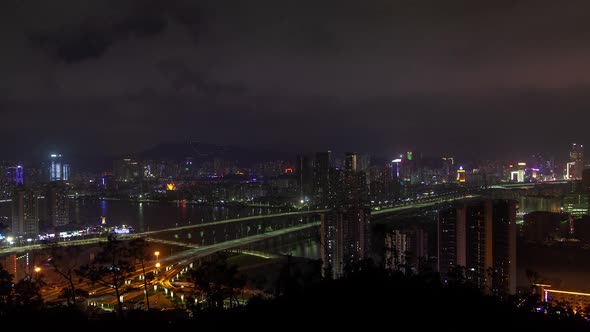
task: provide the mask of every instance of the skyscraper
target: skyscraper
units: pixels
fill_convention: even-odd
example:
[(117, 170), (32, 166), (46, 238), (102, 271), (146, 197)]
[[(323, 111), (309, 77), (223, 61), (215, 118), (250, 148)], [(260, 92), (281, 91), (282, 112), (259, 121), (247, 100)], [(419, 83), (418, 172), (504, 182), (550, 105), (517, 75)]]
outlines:
[(311, 198), (313, 193), (314, 187), (314, 167), (313, 156), (307, 155), (298, 155), (297, 160), (296, 171), (298, 180), (300, 200), (306, 201), (304, 200)]
[(69, 222), (69, 212), (68, 189), (65, 183), (61, 182), (53, 182), (48, 185), (46, 196), (48, 216), (49, 216), (52, 226), (55, 227), (67, 225)]
[(391, 162), (391, 178), (394, 179), (399, 180), (402, 160), (401, 158), (396, 158), (398, 159), (393, 159)]
[(356, 152), (348, 152), (345, 157), (345, 162), (344, 167), (345, 171), (349, 171), (356, 172), (357, 170), (358, 165), (357, 160), (358, 162), (358, 156)]
[(368, 155), (364, 154), (366, 155), (361, 155), (357, 157), (357, 170), (360, 171), (367, 173), (369, 170), (371, 166), (371, 159), (370, 155)]
[(32, 191), (22, 186), (18, 186), (13, 192), (12, 207), (12, 232), (15, 234), (30, 236), (34, 236), (39, 234), (39, 207), (37, 195)]
[(345, 160), (344, 170), (329, 167), (328, 174), (328, 203), (332, 210), (326, 213), (321, 224), (321, 239), (323, 247), (322, 254), (325, 272), (329, 267), (334, 277), (340, 277), (347, 267), (351, 267), (368, 256), (368, 235), (371, 209), (366, 205), (367, 197), (366, 173), (357, 171), (357, 164), (356, 153), (347, 153)]
[(351, 206), (332, 209), (324, 215), (320, 228), (322, 249), (322, 258), (325, 273), (331, 273), (334, 278), (342, 276), (345, 270), (368, 256), (369, 247), (368, 242), (370, 215), (370, 208), (358, 206)]
[(315, 156), (313, 178), (314, 176), (314, 193), (316, 204), (323, 206), (328, 205), (330, 198), (331, 194), (331, 190), (330, 186), (331, 184), (330, 173), (332, 161), (332, 154), (330, 150), (326, 152), (317, 152)]
[(464, 278), (473, 285), (487, 292), (492, 292), (498, 294), (513, 294), (516, 290), (516, 202), (509, 200), (497, 200), (485, 199), (463, 203), (439, 211), (438, 226), (439, 244), (439, 270), (443, 282), (449, 282), (457, 272), (464, 273)]
[(58, 181), (68, 181), (70, 176), (70, 171), (69, 164), (63, 162), (63, 156), (60, 154), (51, 154), (49, 164), (49, 182)]
[(584, 167), (583, 149), (583, 145), (579, 144), (573, 143), (570, 152), (570, 162), (573, 163), (573, 171), (570, 175), (570, 178), (574, 180), (582, 180), (582, 174)]
[(131, 182), (140, 178), (144, 175), (142, 171), (142, 167), (140, 163), (136, 160), (131, 158), (124, 158), (124, 159), (113, 160), (113, 170), (114, 176), (116, 181), (127, 182)]
[(418, 267), (419, 259), (428, 257), (428, 248), (427, 233), (424, 229), (416, 228), (415, 229), (399, 230), (392, 230), (386, 233), (385, 238), (385, 266), (387, 269), (398, 270), (403, 266), (410, 266), (414, 268)]
[(12, 166), (7, 168), (7, 184), (13, 186), (24, 185), (24, 170), (22, 166), (20, 165), (16, 165), (18, 166)]

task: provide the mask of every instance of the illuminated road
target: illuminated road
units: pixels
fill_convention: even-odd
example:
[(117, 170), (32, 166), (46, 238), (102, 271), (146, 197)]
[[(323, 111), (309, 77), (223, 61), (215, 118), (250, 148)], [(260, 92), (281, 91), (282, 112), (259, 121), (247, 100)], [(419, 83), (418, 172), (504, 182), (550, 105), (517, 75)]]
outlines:
[[(159, 261), (164, 262), (177, 262), (180, 266), (184, 262), (186, 262), (185, 266), (192, 262), (197, 258), (208, 256), (216, 252), (230, 249), (250, 244), (278, 236), (311, 228), (320, 226), (321, 222), (314, 222), (303, 225), (291, 227), (279, 230), (267, 232), (265, 233), (227, 241), (222, 242), (215, 244), (198, 247), (167, 256), (166, 258)], [(165, 242), (161, 240), (147, 238), (148, 241)]]
[[(125, 238), (129, 239), (165, 233), (175, 231), (194, 229), (227, 224), (238, 223), (246, 221), (294, 216), (308, 215), (327, 212), (331, 210), (327, 209), (321, 209), (318, 210), (291, 212), (258, 216), (252, 216), (205, 223), (171, 228), (166, 229), (126, 235)], [(380, 215), (401, 212), (406, 210), (424, 208), (440, 203), (447, 202), (451, 202), (457, 200), (465, 199), (467, 197), (462, 196), (458, 197), (452, 197), (432, 198), (425, 202), (412, 202), (384, 208), (373, 208), (372, 215)], [(18, 253), (47, 248), (46, 244), (33, 244), (24, 246), (8, 247), (0, 249), (0, 255)], [(61, 241), (56, 244), (62, 246), (91, 245), (105, 240), (104, 236), (103, 238), (94, 238), (75, 240)], [(473, 198), (478, 197), (477, 195), (472, 195)]]
[(162, 230), (152, 231), (141, 233), (143, 235), (152, 235), (164, 233), (172, 231), (184, 230), (195, 229), (212, 226), (228, 224), (244, 222), (244, 221), (265, 219), (304, 215), (312, 214), (321, 213), (329, 211), (329, 209), (323, 209), (319, 210), (303, 211), (293, 212), (289, 212), (276, 214), (256, 216), (252, 216), (240, 218), (228, 219), (220, 221), (211, 222), (199, 224), (176, 227)]
[[(256, 242), (299, 231), (320, 226), (321, 222), (313, 222), (305, 224), (287, 228), (204, 246), (200, 246), (193, 244), (146, 237), (147, 241), (187, 247), (190, 249), (170, 255), (158, 261), (163, 265), (154, 279), (150, 281), (150, 287), (157, 284), (171, 291), (178, 292), (179, 288), (174, 286), (171, 281), (184, 272), (189, 265), (199, 258), (208, 256), (217, 252), (242, 247)], [(325, 212), (330, 210), (316, 210), (314, 211), (294, 212), (263, 216), (257, 216), (226, 220), (204, 224), (179, 227), (165, 230), (133, 234), (125, 237), (132, 238), (182, 229), (189, 229), (256, 219), (308, 214)], [(426, 208), (440, 203), (479, 197), (476, 195), (466, 197), (462, 196), (450, 198), (433, 198), (417, 203), (409, 203), (405, 205), (390, 207), (372, 211), (372, 215), (382, 215), (415, 209)], [(141, 269), (136, 269), (128, 288), (134, 289), (133, 294), (127, 294), (125, 299), (138, 299), (143, 297), (143, 282), (138, 278), (142, 274)], [(81, 287), (88, 290), (93, 295), (88, 301), (98, 301), (108, 295), (112, 296), (113, 290), (105, 287), (87, 287)], [(95, 244), (106, 239), (92, 238), (94, 239), (73, 240), (59, 243), (61, 246)], [(15, 248), (6, 248), (13, 251), (3, 249), (0, 253), (21, 251), (44, 248), (44, 245), (39, 244)], [(56, 289), (43, 295), (46, 300), (57, 297), (58, 293)], [(154, 272), (155, 261), (145, 263), (151, 268), (146, 268), (146, 272)], [(111, 298), (107, 303), (114, 303), (115, 299)]]
[[(319, 210), (292, 212), (259, 216), (252, 216), (205, 223), (171, 228), (161, 230), (125, 235), (124, 238), (129, 239), (175, 231), (193, 229), (227, 224), (244, 222), (244, 221), (265, 219), (304, 215), (326, 212), (330, 210), (325, 209)], [(44, 249), (48, 247), (46, 244), (34, 244), (30, 245), (18, 246), (12, 247), (8, 247), (0, 249), (0, 255), (5, 254), (21, 253), (33, 250)], [(56, 244), (62, 246), (90, 245), (100, 243), (98, 242), (107, 240), (103, 237), (101, 238), (95, 238), (61, 241)]]
[[(188, 266), (196, 260), (200, 258), (205, 257), (220, 251), (228, 250), (279, 236), (319, 226), (320, 222), (311, 223), (251, 236), (245, 238), (237, 239), (200, 247), (177, 242), (157, 239), (147, 238), (148, 241), (153, 242), (188, 246), (192, 248), (166, 257), (158, 261), (163, 265), (157, 274), (155, 279), (149, 281), (149, 290), (156, 284), (176, 293), (181, 289), (173, 285), (171, 280), (186, 271)], [(134, 291), (123, 296), (128, 300), (138, 300), (144, 298), (143, 291), (143, 281), (139, 280), (139, 276), (143, 274), (139, 268), (133, 273), (132, 280), (127, 286)], [(114, 290), (104, 287), (96, 287), (88, 291), (92, 295), (87, 301), (97, 301), (112, 305), (117, 302), (113, 295)], [(50, 300), (56, 298), (58, 291), (44, 294), (45, 300)], [(153, 262), (146, 262), (146, 266), (150, 266), (150, 268), (146, 268), (146, 273), (157, 271), (153, 268), (155, 261)], [(272, 258), (274, 255), (262, 255), (256, 252), (255, 254), (265, 258)], [(49, 298), (49, 294), (53, 295), (53, 298)]]
[[(50, 245), (44, 244), (33, 244), (31, 245), (19, 246), (13, 247), (9, 247), (0, 249), (0, 254), (7, 254), (20, 253), (33, 250), (46, 249), (50, 247)], [(71, 246), (87, 245), (96, 244), (102, 241), (107, 240), (104, 237), (100, 238), (94, 238), (74, 240), (62, 241), (52, 245), (57, 245), (62, 247)], [(131, 237), (135, 237), (139, 236), (139, 233), (134, 235)]]
[(433, 199), (429, 201), (418, 203), (414, 203), (406, 205), (390, 207), (391, 208), (379, 208), (379, 210), (374, 210), (370, 213), (373, 216), (385, 214), (401, 212), (406, 210), (415, 209), (419, 209), (428, 207), (432, 206), (436, 204), (445, 203), (449, 203), (454, 201), (475, 198), (479, 197), (479, 195), (472, 195), (468, 196), (463, 196), (451, 198), (443, 198)]

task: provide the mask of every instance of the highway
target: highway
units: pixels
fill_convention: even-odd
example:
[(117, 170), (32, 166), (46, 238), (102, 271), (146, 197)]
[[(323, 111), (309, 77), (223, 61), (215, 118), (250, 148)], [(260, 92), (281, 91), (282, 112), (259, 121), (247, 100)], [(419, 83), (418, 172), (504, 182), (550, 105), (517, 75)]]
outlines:
[[(171, 281), (179, 274), (187, 270), (186, 267), (199, 258), (205, 257), (217, 252), (232, 249), (268, 239), (278, 236), (311, 228), (318, 227), (321, 222), (315, 222), (288, 228), (219, 243), (200, 247), (193, 245), (171, 241), (149, 238), (146, 240), (153, 242), (180, 245), (191, 248), (159, 260), (162, 266), (159, 270), (155, 268), (155, 261), (146, 262), (146, 273), (153, 272), (158, 272), (155, 279), (150, 280), (148, 288), (152, 289), (155, 284), (174, 292), (178, 292), (179, 288), (174, 286)], [(113, 290), (109, 288), (89, 285), (81, 282), (78, 287), (88, 291), (91, 296), (87, 301), (99, 301), (103, 303), (114, 304), (116, 300), (113, 295)], [(123, 296), (128, 300), (133, 300), (139, 298), (143, 298), (143, 281), (139, 277), (143, 274), (141, 268), (136, 267), (136, 270), (132, 273), (126, 287), (133, 290)], [(60, 286), (42, 293), (45, 301), (56, 300), (61, 290), (65, 285)]]
[(382, 208), (374, 209), (371, 213), (372, 216), (376, 216), (379, 215), (399, 212), (412, 209), (417, 209), (424, 208), (432, 206), (436, 204), (444, 203), (448, 203), (459, 200), (469, 199), (481, 197), (478, 195), (471, 195), (469, 196), (463, 196), (451, 198), (441, 198), (429, 200), (425, 202), (415, 203), (409, 204), (407, 205), (395, 206), (388, 208)]
[(265, 219), (304, 215), (311, 214), (321, 213), (329, 211), (329, 209), (323, 209), (319, 210), (303, 211), (280, 213), (278, 214), (262, 215), (252, 216), (240, 218), (226, 219), (226, 220), (211, 222), (199, 224), (183, 226), (160, 230), (146, 232), (140, 233), (143, 235), (152, 235), (164, 233), (172, 231), (183, 230), (195, 229), (212, 226), (244, 222), (244, 221)]
[[(218, 221), (192, 225), (171, 228), (160, 230), (124, 235), (124, 238), (129, 239), (165, 233), (175, 231), (194, 229), (225, 224), (238, 223), (251, 220), (255, 220), (303, 215), (319, 213), (330, 211), (327, 209), (321, 209), (323, 210), (302, 211), (274, 214), (259, 216), (252, 216), (240, 218), (229, 219)], [(19, 253), (47, 248), (47, 244), (37, 244), (0, 248), (0, 255), (5, 254), (10, 254)], [(97, 238), (94, 238), (71, 240), (56, 242), (61, 246), (66, 246), (87, 245), (96, 244), (101, 241), (105, 241), (105, 237)]]
[[(151, 290), (156, 284), (170, 291), (177, 293), (180, 289), (173, 285), (173, 280), (180, 274), (186, 271), (188, 266), (196, 260), (210, 255), (217, 252), (245, 246), (260, 241), (286, 234), (320, 226), (321, 222), (314, 222), (246, 237), (204, 246), (187, 243), (154, 238), (149, 236), (165, 232), (196, 228), (265, 218), (270, 218), (317, 213), (326, 212), (330, 210), (315, 210), (309, 211), (285, 213), (263, 216), (254, 216), (220, 221), (203, 224), (178, 227), (170, 229), (125, 235), (126, 238), (145, 237), (146, 241), (186, 247), (190, 249), (167, 256), (160, 260), (161, 269), (157, 271), (156, 278), (149, 281)], [(440, 198), (431, 198), (426, 201), (411, 203), (373, 210), (372, 215), (381, 215), (400, 212), (412, 209), (424, 208), (445, 202), (450, 202), (467, 198), (477, 198), (479, 195), (470, 195), (450, 198), (446, 197)], [(112, 294), (113, 290), (109, 288), (86, 285), (80, 285), (82, 289), (88, 290), (92, 297), (87, 300), (113, 304), (117, 301)], [(127, 286), (134, 291), (125, 295), (126, 300), (130, 300), (143, 298), (143, 282), (140, 278), (143, 272), (138, 267), (131, 277)], [(93, 238), (89, 239), (75, 240), (60, 242), (60, 245), (80, 245), (95, 244), (106, 239)], [(0, 253), (6, 253), (8, 249), (18, 249), (22, 251), (45, 248), (40, 244), (13, 248), (4, 248)], [(47, 291), (44, 295), (45, 300), (51, 300), (56, 298), (60, 292), (56, 289)], [(155, 261), (148, 261), (146, 265), (146, 273), (156, 271)]]
[[(273, 218), (296, 216), (328, 212), (330, 209), (321, 209), (317, 210), (290, 212), (257, 216), (253, 216), (229, 219), (199, 224), (183, 226), (139, 233), (125, 235), (125, 238), (130, 239), (140, 237), (150, 236), (175, 231), (187, 230), (227, 224), (238, 223), (246, 221)], [(381, 207), (374, 207), (371, 214), (375, 216), (379, 215), (399, 212), (412, 209), (425, 208), (440, 203), (464, 199), (470, 197), (461, 196), (449, 198), (448, 197), (436, 198), (432, 198), (425, 201), (404, 203), (393, 206)], [(33, 244), (29, 245), (0, 248), (0, 255), (7, 254), (21, 253), (33, 250), (45, 249), (48, 246), (44, 244)], [(60, 246), (93, 245), (105, 240), (104, 236), (103, 238), (93, 238), (63, 241), (57, 242)], [(478, 197), (478, 195), (471, 195), (472, 198)]]

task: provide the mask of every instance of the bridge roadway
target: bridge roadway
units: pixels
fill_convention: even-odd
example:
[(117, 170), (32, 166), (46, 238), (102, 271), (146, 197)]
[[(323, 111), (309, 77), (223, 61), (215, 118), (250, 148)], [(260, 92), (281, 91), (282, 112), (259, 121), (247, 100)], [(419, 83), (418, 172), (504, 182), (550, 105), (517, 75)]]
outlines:
[[(290, 233), (296, 232), (310, 228), (319, 227), (320, 221), (310, 223), (278, 230), (268, 232), (239, 239), (232, 240), (200, 247), (196, 245), (152, 238), (145, 238), (150, 242), (170, 244), (187, 247), (190, 249), (167, 256), (158, 260), (166, 270), (159, 273), (157, 278), (150, 281), (150, 288), (154, 284), (159, 284), (165, 288), (172, 290), (177, 290), (177, 287), (173, 286), (170, 280), (182, 271), (193, 262), (198, 259), (220, 251), (228, 250)], [(87, 288), (93, 298), (100, 297), (111, 294), (113, 290), (106, 287), (95, 287), (84, 284), (80, 284), (76, 287), (83, 289)], [(128, 288), (141, 290), (141, 294), (143, 297), (143, 281), (138, 277), (143, 274), (141, 268), (137, 267), (130, 278)], [(45, 301), (51, 301), (57, 299), (61, 289), (66, 284), (44, 293), (43, 296)], [(155, 260), (146, 262), (146, 272), (151, 272), (156, 271)], [(256, 255), (267, 258), (275, 257), (272, 255), (263, 255), (257, 252)]]
[[(294, 216), (302, 216), (330, 211), (327, 209), (322, 209), (320, 210), (302, 211), (273, 214), (258, 216), (252, 216), (240, 218), (228, 219), (224, 220), (199, 224), (176, 227), (160, 230), (137, 233), (127, 235), (123, 235), (126, 239), (131, 239), (139, 237), (151, 236), (164, 233), (176, 231), (202, 228), (221, 225), (238, 223), (246, 221)], [(6, 254), (21, 253), (33, 250), (37, 250), (46, 248), (47, 244), (38, 244), (0, 248), (0, 255)], [(61, 241), (57, 243), (60, 246), (66, 246), (89, 245), (96, 244), (106, 239), (103, 237), (96, 237), (94, 238), (81, 239), (73, 240)]]
[(386, 214), (401, 212), (406, 210), (415, 209), (419, 209), (428, 207), (432, 206), (436, 204), (445, 203), (449, 203), (460, 200), (477, 198), (481, 196), (473, 194), (473, 195), (448, 198), (444, 198), (434, 199), (424, 202), (408, 204), (409, 205), (396, 206), (385, 208), (374, 209), (371, 213), (372, 216), (376, 216)]
[[(328, 209), (315, 210), (291, 212), (258, 216), (252, 216), (240, 218), (236, 218), (199, 224), (176, 227), (165, 229), (125, 235), (125, 238), (131, 239), (139, 237), (148, 237), (169, 232), (202, 228), (227, 224), (233, 224), (247, 221), (274, 218), (294, 216), (303, 216), (331, 211)], [(467, 198), (475, 198), (479, 195), (472, 195), (470, 196), (446, 197), (429, 199), (428, 201), (417, 202), (383, 208), (379, 207), (373, 208), (372, 215), (376, 216), (385, 214), (401, 212), (407, 210), (425, 208), (439, 203), (450, 202)], [(21, 253), (33, 250), (45, 249), (48, 246), (44, 244), (33, 244), (22, 246), (0, 248), (0, 255), (8, 254)], [(56, 243), (61, 246), (94, 245), (106, 239), (97, 237), (84, 239), (63, 241)], [(291, 227), (286, 229), (293, 229)], [(227, 242), (236, 241), (232, 240)]]

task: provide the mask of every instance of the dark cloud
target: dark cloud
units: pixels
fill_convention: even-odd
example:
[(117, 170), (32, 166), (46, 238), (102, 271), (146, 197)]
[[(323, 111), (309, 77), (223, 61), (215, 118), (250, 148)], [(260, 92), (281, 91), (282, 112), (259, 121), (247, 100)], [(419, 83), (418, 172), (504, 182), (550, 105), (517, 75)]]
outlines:
[(0, 107), (9, 114), (0, 126), (6, 138), (19, 133), (15, 109), (32, 119), (20, 125), (40, 141), (53, 134), (48, 125), (74, 140), (77, 135), (104, 145), (106, 151), (136, 150), (163, 140), (183, 139), (256, 145), (270, 145), (293, 150), (332, 147), (362, 150), (389, 155), (410, 148), (434, 154), (524, 153), (528, 150), (566, 151), (568, 142), (590, 140), (583, 124), (588, 122), (589, 53), (590, 21), (585, 18), (590, 2), (500, 1), (493, 2), (424, 0), (414, 1), (369, 0), (365, 1), (321, 0), (278, 1), (180, 0), (56, 0), (31, 2), (9, 1), (4, 13), (12, 13), (0, 22), (0, 35), (6, 47), (0, 54)]
[(147, 38), (158, 34), (164, 31), (168, 23), (166, 17), (152, 16), (131, 16), (117, 22), (109, 22), (89, 20), (83, 22), (78, 25), (60, 27), (55, 31), (34, 32), (29, 37), (33, 44), (40, 47), (54, 55), (59, 59), (69, 64), (103, 56), (108, 49), (113, 43), (131, 38)]

